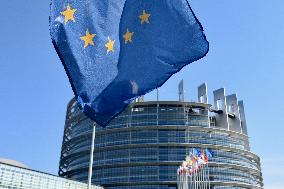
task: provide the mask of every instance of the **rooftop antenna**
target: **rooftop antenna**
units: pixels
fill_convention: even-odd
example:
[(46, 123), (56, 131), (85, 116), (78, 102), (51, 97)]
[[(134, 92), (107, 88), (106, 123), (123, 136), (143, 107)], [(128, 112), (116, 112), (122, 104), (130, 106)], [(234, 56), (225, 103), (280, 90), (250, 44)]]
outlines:
[(156, 90), (156, 94), (157, 96), (156, 97), (158, 102), (159, 100), (159, 90), (161, 89), (157, 88)]
[(184, 80), (182, 79), (179, 84), (178, 87), (178, 89), (179, 101), (184, 102), (184, 95), (185, 97), (184, 92), (185, 94), (184, 87)]
[(198, 88), (198, 102), (200, 103), (204, 103), (208, 104), (208, 98), (207, 89), (207, 85), (208, 84), (205, 83), (201, 84)]
[(136, 104), (138, 102), (144, 102), (144, 95), (140, 96), (135, 99)]

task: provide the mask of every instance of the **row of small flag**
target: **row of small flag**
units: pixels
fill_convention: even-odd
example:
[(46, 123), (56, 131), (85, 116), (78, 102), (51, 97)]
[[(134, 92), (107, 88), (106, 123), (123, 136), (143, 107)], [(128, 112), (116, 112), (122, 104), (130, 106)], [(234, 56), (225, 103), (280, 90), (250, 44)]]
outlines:
[(185, 161), (183, 161), (182, 165), (178, 168), (177, 173), (178, 175), (187, 174), (191, 175), (198, 172), (204, 165), (208, 164), (209, 159), (213, 157), (213, 152), (209, 149), (202, 150), (202, 149), (197, 148), (193, 148), (192, 152), (187, 156)]

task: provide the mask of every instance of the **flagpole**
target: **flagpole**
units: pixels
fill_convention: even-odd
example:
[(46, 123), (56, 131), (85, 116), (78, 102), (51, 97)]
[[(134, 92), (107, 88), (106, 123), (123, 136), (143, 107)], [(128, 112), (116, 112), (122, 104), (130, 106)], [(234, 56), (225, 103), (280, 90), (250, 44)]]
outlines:
[(197, 173), (197, 188), (200, 189), (200, 168)]
[(203, 165), (202, 179), (203, 183), (203, 189), (206, 189), (206, 185), (205, 172), (205, 165)]
[(186, 171), (186, 181), (185, 179), (186, 183), (185, 181), (186, 185), (185, 183), (185, 188), (188, 189), (188, 173)]
[(181, 183), (180, 172), (177, 174), (177, 177), (178, 189), (181, 189), (181, 185), (180, 187)]
[(202, 170), (201, 169), (203, 168), (200, 168), (198, 182), (199, 180), (199, 188), (202, 189), (202, 183), (201, 176)]
[(210, 175), (209, 166), (207, 164), (208, 169), (207, 172), (208, 176), (207, 174), (208, 178), (208, 182), (209, 188), (210, 189), (211, 185), (210, 187), (211, 182), (210, 184), (211, 180), (210, 182)]
[(200, 188), (203, 189), (204, 189), (203, 175), (203, 167), (201, 168), (200, 177)]
[(210, 179), (209, 175), (210, 177), (209, 172), (209, 167), (207, 163), (207, 174), (206, 172), (207, 176), (207, 181), (208, 179), (207, 185), (209, 189), (210, 189)]
[(197, 182), (196, 177), (196, 173), (194, 173), (194, 189), (197, 189), (197, 185), (196, 180)]
[(95, 143), (95, 136), (96, 126), (94, 122), (93, 126), (92, 139), (91, 145), (90, 156), (89, 168), (88, 179), (88, 188), (86, 189), (91, 189), (92, 183), (92, 176), (93, 160), (94, 147)]
[(207, 172), (206, 170), (207, 177), (207, 182), (208, 180), (207, 184), (207, 187), (210, 189), (210, 182), (209, 171), (209, 167), (207, 162)]
[(207, 189), (207, 185), (206, 172), (206, 166), (205, 164), (204, 171), (204, 175), (203, 175), (205, 183), (204, 184), (204, 188)]
[(195, 175), (195, 189), (198, 189), (198, 172), (196, 172)]
[(158, 102), (160, 98), (159, 95), (159, 88), (157, 88), (156, 90), (156, 94), (157, 98), (156, 96)]
[(191, 172), (190, 179), (190, 189), (193, 189), (193, 176)]

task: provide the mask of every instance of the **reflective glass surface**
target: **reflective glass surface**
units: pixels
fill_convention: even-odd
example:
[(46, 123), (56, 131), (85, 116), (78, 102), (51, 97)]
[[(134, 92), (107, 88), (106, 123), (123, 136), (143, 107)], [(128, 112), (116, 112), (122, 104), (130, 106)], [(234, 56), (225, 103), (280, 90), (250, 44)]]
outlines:
[[(249, 151), (249, 146), (248, 137), (239, 133), (218, 129), (218, 123), (212, 123), (208, 120), (214, 120), (214, 117), (209, 117), (208, 112), (206, 114), (206, 105), (202, 106), (199, 104), (188, 106), (186, 104), (162, 103), (138, 103), (130, 106), (109, 124), (106, 128), (96, 127), (95, 151), (94, 155), (93, 176), (93, 183), (113, 188), (151, 188), (155, 189), (164, 188), (175, 188), (177, 176), (176, 171), (179, 165), (192, 150), (195, 147), (204, 148), (209, 148), (214, 152), (214, 156), (210, 160), (209, 166), (210, 178), (212, 182), (211, 188), (240, 188), (244, 185), (249, 187), (263, 187), (259, 158)], [(68, 109), (63, 142), (59, 174), (62, 176), (86, 182), (87, 178), (93, 122), (86, 118), (80, 111), (79, 107), (71, 102)], [(229, 182), (236, 185), (225, 185)]]

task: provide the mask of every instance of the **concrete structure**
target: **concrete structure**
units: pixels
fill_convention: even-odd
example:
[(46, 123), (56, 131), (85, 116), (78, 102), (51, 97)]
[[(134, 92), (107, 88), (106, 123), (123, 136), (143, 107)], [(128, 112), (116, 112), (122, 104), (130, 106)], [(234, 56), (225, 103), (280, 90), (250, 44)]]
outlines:
[[(87, 184), (76, 181), (66, 179), (56, 176), (41, 172), (29, 169), (24, 165), (18, 162), (11, 160), (4, 159), (0, 159), (0, 189), (87, 189)], [(103, 189), (102, 187), (94, 186), (93, 185), (92, 189)]]
[[(208, 104), (207, 85), (203, 84), (198, 87), (198, 102), (184, 102), (183, 81), (179, 85), (179, 101), (161, 101), (143, 102), (142, 98), (131, 105), (111, 122), (106, 128), (97, 127), (94, 156), (93, 177), (92, 183), (103, 185), (108, 188), (123, 189), (133, 188), (146, 189), (162, 189), (177, 188), (176, 170), (181, 163), (194, 147), (213, 150), (214, 155), (208, 165), (209, 169), (210, 185), (213, 189), (224, 188), (247, 189), (251, 188), (262, 189), (263, 183), (259, 157), (250, 151), (243, 102), (238, 100), (235, 94), (226, 96), (224, 88), (214, 91), (214, 106)], [(87, 181), (89, 157), (93, 122), (83, 115), (74, 99), (68, 105), (62, 148), (59, 172), (60, 176), (84, 182)]]

